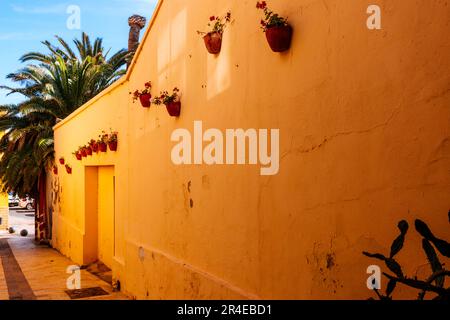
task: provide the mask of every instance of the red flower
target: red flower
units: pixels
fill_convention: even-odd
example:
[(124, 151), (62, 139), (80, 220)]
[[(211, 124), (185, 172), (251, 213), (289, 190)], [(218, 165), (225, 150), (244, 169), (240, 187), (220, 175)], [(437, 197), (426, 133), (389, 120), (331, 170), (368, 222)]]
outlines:
[(257, 2), (257, 6), (256, 4), (257, 9), (264, 9), (268, 6), (267, 5), (266, 1), (261, 1), (263, 2)]
[(215, 16), (211, 16), (210, 19), (210, 21), (212, 21), (216, 20), (216, 17)]

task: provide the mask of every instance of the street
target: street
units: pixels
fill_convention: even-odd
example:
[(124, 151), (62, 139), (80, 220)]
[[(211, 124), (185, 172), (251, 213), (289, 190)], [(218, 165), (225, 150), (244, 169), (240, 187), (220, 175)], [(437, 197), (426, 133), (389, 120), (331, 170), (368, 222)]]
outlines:
[(14, 208), (9, 208), (9, 226), (12, 227), (17, 235), (20, 235), (20, 231), (24, 229), (28, 231), (28, 237), (33, 238), (34, 236), (34, 222), (35, 210), (29, 210)]
[[(10, 209), (9, 224), (16, 230), (12, 235), (5, 230), (0, 231), (0, 300), (67, 300), (71, 299), (67, 292), (67, 280), (71, 274), (67, 272), (67, 268), (76, 264), (52, 248), (44, 245), (36, 245), (34, 241), (34, 211)], [(113, 292), (111, 285), (86, 270), (80, 270), (81, 289), (88, 291), (99, 288), (103, 289), (104, 294), (100, 296), (87, 296), (82, 299), (109, 300), (116, 300), (127, 299), (127, 297), (119, 292)], [(20, 236), (20, 231), (24, 229), (28, 230), (28, 235), (24, 237)]]

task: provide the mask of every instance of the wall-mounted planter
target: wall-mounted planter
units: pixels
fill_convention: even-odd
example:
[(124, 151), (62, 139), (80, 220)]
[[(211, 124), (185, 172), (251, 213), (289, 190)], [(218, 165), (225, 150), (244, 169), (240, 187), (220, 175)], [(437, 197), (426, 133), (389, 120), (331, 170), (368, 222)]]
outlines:
[(144, 84), (145, 88), (146, 89), (140, 90), (135, 90), (134, 92), (130, 92), (130, 95), (132, 95), (133, 103), (135, 103), (139, 99), (142, 106), (142, 107), (146, 108), (150, 108), (151, 104), (151, 97), (152, 99), (151, 92), (152, 85), (151, 81), (149, 81)]
[(113, 151), (117, 151), (118, 147), (118, 142), (116, 141), (114, 142), (109, 142), (108, 145), (110, 150)]
[(97, 141), (96, 141), (93, 139), (91, 139), (88, 144), (88, 146), (91, 150), (93, 154), (94, 153), (98, 152), (98, 148)]
[(179, 117), (181, 112), (181, 102), (179, 101), (175, 102), (171, 102), (166, 104), (166, 108), (170, 116), (175, 117)]
[(91, 147), (86, 147), (86, 152), (88, 156), (92, 156), (93, 152)]
[(54, 165), (53, 170), (54, 175), (57, 175), (58, 173), (58, 168), (59, 167), (55, 166)]
[(62, 166), (63, 165), (65, 164), (65, 160), (62, 156), (59, 160), (59, 162)]
[(150, 108), (151, 104), (151, 98), (152, 98), (151, 94), (141, 94), (139, 97), (140, 102), (142, 106), (142, 107), (146, 108)]
[(153, 99), (152, 102), (156, 105), (165, 105), (168, 112), (170, 116), (174, 117), (178, 117), (180, 116), (181, 108), (181, 102), (179, 92), (181, 91), (176, 87), (175, 87), (172, 94), (169, 94), (168, 91), (161, 91), (161, 95), (160, 96)]
[(87, 156), (87, 152), (86, 148), (82, 148), (81, 153), (82, 157), (86, 158)]
[(219, 54), (221, 50), (222, 42), (222, 34), (219, 32), (210, 32), (203, 37), (205, 44), (205, 45), (207, 49), (210, 54)]
[(284, 52), (290, 49), (293, 31), (292, 27), (289, 25), (284, 26), (280, 26), (267, 28), (266, 32), (266, 37), (270, 47), (271, 47), (272, 51), (277, 52)]
[(76, 159), (80, 161), (82, 160), (82, 156), (80, 152), (76, 152), (78, 153), (75, 153)]
[(70, 166), (66, 165), (66, 171), (68, 174), (72, 174), (72, 168)]
[(208, 27), (211, 28), (209, 32), (197, 31), (198, 35), (204, 35), (203, 39), (208, 52), (211, 54), (219, 54), (221, 50), (223, 34), (226, 27), (231, 21), (231, 11), (228, 11), (225, 16), (218, 16), (212, 15), (209, 19)]
[(101, 143), (98, 143), (99, 151), (102, 152), (107, 152), (107, 144), (103, 142), (99, 142)]

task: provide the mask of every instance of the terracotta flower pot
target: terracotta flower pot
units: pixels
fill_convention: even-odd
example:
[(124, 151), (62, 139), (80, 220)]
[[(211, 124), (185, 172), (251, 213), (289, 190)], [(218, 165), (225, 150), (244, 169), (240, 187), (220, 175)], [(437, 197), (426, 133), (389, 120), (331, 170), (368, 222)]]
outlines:
[(93, 143), (91, 147), (93, 152), (98, 153), (99, 150), (98, 145), (97, 143)]
[(65, 159), (61, 158), (60, 160), (59, 158), (59, 163), (62, 165), (66, 164), (65, 163)]
[(116, 141), (112, 141), (114, 142), (109, 142), (108, 145), (109, 145), (109, 149), (112, 151), (117, 151), (118, 146), (118, 142)]
[(82, 159), (82, 157), (81, 152), (80, 154), (79, 152), (75, 154), (77, 160), (81, 161)]
[(266, 33), (266, 37), (269, 44), (271, 48), (274, 52), (283, 52), (289, 50), (291, 43), (292, 35), (293, 31), (291, 25), (279, 27), (272, 27), (267, 29), (265, 33)]
[(72, 168), (68, 167), (66, 167), (66, 170), (68, 174), (72, 174)]
[(87, 147), (86, 150), (88, 156), (92, 156), (92, 154), (93, 152), (91, 147)]
[(55, 165), (53, 168), (53, 172), (55, 176), (56, 175), (58, 174), (58, 169)]
[(177, 102), (171, 102), (166, 104), (166, 108), (170, 116), (174, 117), (178, 117), (180, 116), (181, 108), (181, 102), (179, 101)]
[(82, 157), (87, 157), (87, 152), (86, 148), (85, 148), (81, 150), (81, 153)]
[(142, 107), (146, 108), (150, 108), (151, 104), (151, 94), (141, 94), (139, 97)]
[(221, 50), (222, 42), (222, 34), (218, 32), (211, 32), (206, 35), (203, 38), (207, 49), (210, 54), (219, 54)]
[(107, 147), (106, 143), (102, 142), (98, 144), (100, 152), (107, 152)]

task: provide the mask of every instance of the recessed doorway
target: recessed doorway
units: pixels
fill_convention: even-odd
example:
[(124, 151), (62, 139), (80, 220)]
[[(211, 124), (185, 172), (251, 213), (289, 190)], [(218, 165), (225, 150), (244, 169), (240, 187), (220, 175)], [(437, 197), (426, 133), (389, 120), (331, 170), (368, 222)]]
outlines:
[(84, 254), (84, 264), (90, 264), (96, 262), (101, 262), (109, 268), (111, 268), (114, 255), (115, 223), (115, 185), (114, 166), (102, 166), (98, 167), (86, 167), (85, 171), (86, 175), (85, 190), (86, 194), (85, 223)]

